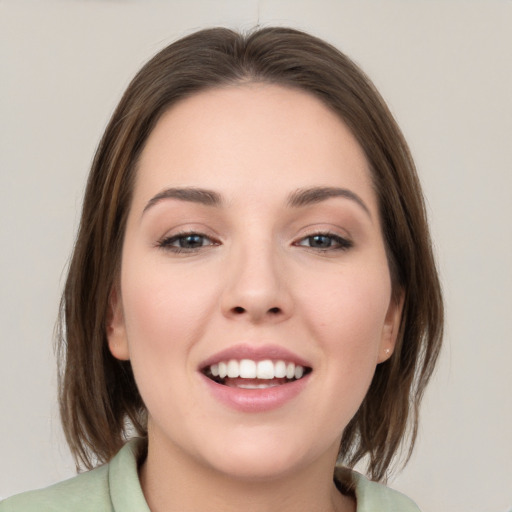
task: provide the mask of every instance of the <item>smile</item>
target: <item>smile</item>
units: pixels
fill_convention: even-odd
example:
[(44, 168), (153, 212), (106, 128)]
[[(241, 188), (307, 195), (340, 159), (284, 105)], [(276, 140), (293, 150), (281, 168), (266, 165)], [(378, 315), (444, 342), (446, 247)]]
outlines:
[(277, 386), (298, 380), (310, 372), (311, 368), (282, 360), (275, 360), (267, 359), (258, 361), (250, 359), (240, 359), (242, 360), (230, 359), (232, 360), (221, 361), (207, 367), (202, 371), (205, 375), (216, 382), (232, 387), (236, 387), (246, 389), (264, 389)]

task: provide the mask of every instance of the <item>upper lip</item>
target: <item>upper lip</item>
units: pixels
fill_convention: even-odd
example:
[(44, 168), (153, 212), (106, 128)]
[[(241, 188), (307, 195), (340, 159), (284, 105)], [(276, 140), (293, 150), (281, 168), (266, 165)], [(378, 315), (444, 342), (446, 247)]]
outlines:
[(220, 351), (209, 357), (199, 365), (199, 369), (203, 370), (222, 361), (249, 359), (256, 361), (267, 360), (291, 362), (304, 367), (311, 367), (310, 363), (293, 352), (278, 345), (271, 345), (253, 346), (245, 344), (239, 344)]

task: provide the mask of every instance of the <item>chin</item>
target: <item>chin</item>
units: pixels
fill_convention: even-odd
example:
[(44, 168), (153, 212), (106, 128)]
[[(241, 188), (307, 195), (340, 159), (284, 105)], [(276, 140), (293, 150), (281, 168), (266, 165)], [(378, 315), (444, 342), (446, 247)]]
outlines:
[[(262, 438), (258, 440), (247, 432), (244, 440), (236, 439), (229, 440), (225, 443), (216, 446), (223, 446), (218, 452), (209, 454), (207, 464), (214, 470), (237, 480), (265, 481), (278, 479), (287, 476), (305, 466), (316, 458), (310, 453), (302, 453), (303, 447), (307, 446), (306, 441), (298, 443), (295, 435), (288, 436), (288, 443), (279, 436), (268, 439)], [(290, 443), (291, 438), (296, 442)]]
[(235, 480), (253, 482), (273, 481), (286, 476), (292, 473), (302, 466), (303, 462), (295, 459), (272, 455), (262, 455), (261, 452), (250, 457), (243, 455), (236, 455), (229, 461), (225, 460), (220, 464), (216, 464), (213, 469)]

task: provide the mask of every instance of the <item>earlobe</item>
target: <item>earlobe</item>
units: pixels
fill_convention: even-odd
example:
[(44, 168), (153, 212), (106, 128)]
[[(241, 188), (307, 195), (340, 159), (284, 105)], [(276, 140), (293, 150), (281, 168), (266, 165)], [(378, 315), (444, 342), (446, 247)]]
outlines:
[(114, 285), (110, 294), (109, 302), (108, 306), (106, 324), (106, 331), (109, 349), (112, 355), (119, 360), (128, 360), (130, 359), (126, 333), (122, 303), (118, 286)]
[(378, 363), (383, 362), (390, 358), (394, 351), (400, 327), (405, 296), (403, 289), (397, 298), (393, 297), (391, 298), (384, 324), (379, 355)]

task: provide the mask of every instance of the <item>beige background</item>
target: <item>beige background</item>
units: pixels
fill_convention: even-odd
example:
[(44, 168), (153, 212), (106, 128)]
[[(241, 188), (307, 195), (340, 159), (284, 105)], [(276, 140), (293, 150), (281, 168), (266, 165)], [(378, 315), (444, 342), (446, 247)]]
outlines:
[(447, 335), (442, 361), (426, 399), (418, 446), (408, 467), (390, 483), (414, 498), (425, 512), (506, 512), (512, 505), (512, 117), (512, 1), (352, 1), (334, 0), (200, 1), (0, 0), (0, 310), (2, 330), (0, 349), (0, 497), (72, 476), (74, 470), (60, 431), (55, 399), (56, 387), (52, 334), (65, 267), (76, 229), (85, 177), (96, 145), (109, 116), (126, 85), (141, 64), (167, 43), (196, 29), (217, 24), (248, 29), (257, 23), (289, 25), (308, 30), (334, 43), (361, 64), (384, 94), (410, 142), (425, 188), (446, 297)]

